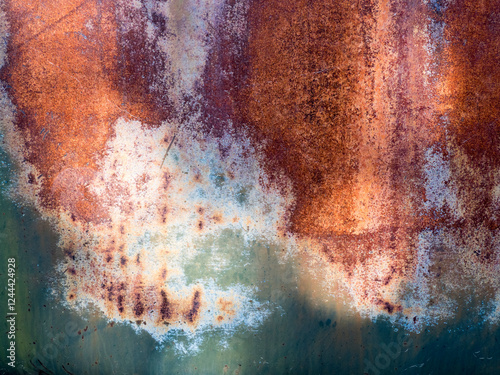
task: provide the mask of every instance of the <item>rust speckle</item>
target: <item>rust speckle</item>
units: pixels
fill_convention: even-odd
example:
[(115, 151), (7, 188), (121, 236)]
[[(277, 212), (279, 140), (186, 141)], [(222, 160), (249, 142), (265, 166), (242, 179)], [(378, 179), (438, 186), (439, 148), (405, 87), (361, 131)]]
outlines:
[(168, 209), (166, 206), (164, 206), (160, 209), (160, 213), (161, 221), (162, 223), (166, 223), (167, 219)]
[(222, 214), (218, 213), (217, 213), (212, 216), (212, 221), (217, 224), (221, 223), (222, 221)]

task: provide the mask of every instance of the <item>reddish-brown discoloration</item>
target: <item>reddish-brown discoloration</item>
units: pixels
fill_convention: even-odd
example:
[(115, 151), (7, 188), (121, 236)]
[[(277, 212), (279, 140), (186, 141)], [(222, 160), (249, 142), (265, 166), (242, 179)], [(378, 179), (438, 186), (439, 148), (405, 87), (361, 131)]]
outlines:
[[(240, 15), (234, 2), (225, 3), (207, 39), (213, 42), (200, 89), (201, 103), (183, 96), (179, 120), (186, 120), (200, 104), (204, 134), (223, 136), (231, 125), (235, 142), (248, 134), (263, 157), (266, 172), (285, 192), (290, 184), (295, 200), (282, 227), (299, 238), (309, 240), (321, 256), (344, 273), (362, 302), (392, 314), (403, 307), (383, 294), (416, 274), (419, 235), (429, 229), (439, 229), (464, 260), (494, 278), (498, 258), (499, 202), (500, 132), (500, 42), (499, 1), (456, 0), (445, 9), (421, 0), (306, 1), (254, 0), (249, 1), (246, 30), (236, 31), (230, 27)], [(109, 311), (141, 318), (153, 310), (155, 322), (168, 323), (183, 319), (194, 325), (200, 315), (202, 292), (196, 289), (191, 299), (175, 299), (164, 288), (166, 269), (147, 281), (127, 278), (129, 268), (142, 273), (145, 261), (138, 256), (129, 259), (119, 237), (127, 234), (124, 224), (113, 230), (109, 211), (88, 185), (94, 178), (115, 121), (122, 116), (154, 127), (174, 113), (167, 94), (169, 83), (166, 57), (159, 45), (159, 35), (167, 32), (166, 21), (159, 13), (118, 0), (108, 2), (63, 0), (46, 3), (9, 0), (5, 7), (11, 26), (7, 63), (1, 73), (16, 109), (16, 129), (22, 136), (25, 160), (38, 171), (23, 174), (26, 183), (37, 190), (44, 209), (67, 212), (74, 225), (106, 225), (117, 236), (98, 251), (67, 249), (68, 263), (85, 254), (87, 260), (67, 269), (68, 282), (81, 285), (80, 293), (99, 294)], [(449, 179), (443, 184), (455, 195), (437, 208), (427, 204), (430, 181), (426, 175), (429, 149), (449, 164)], [(224, 219), (221, 213), (209, 214), (209, 207), (197, 207), (194, 229), (200, 235)], [(444, 22), (443, 40), (432, 41), (436, 48), (429, 48), (431, 22)], [(106, 187), (109, 200), (128, 188), (108, 180)], [(156, 209), (162, 223), (167, 223), (171, 208), (161, 204)], [(146, 173), (133, 184), (138, 192), (151, 181)], [(111, 281), (103, 265), (116, 265), (118, 276)], [(132, 202), (119, 207), (126, 217), (134, 214)], [(170, 190), (172, 176), (165, 172), (161, 189)], [(198, 171), (192, 176), (195, 184), (205, 181)], [(222, 156), (229, 150), (221, 144)]]
[(466, 208), (459, 224), (455, 226), (454, 235), (458, 244), (463, 244), (473, 261), (483, 264), (487, 268), (498, 263), (498, 248), (495, 243), (500, 221), (498, 214), (498, 194), (495, 187), (498, 183), (498, 169), (500, 165), (500, 56), (498, 52), (500, 45), (500, 23), (498, 12), (500, 1), (479, 1), (460, 0), (452, 2), (442, 16), (446, 23), (445, 36), (448, 41), (444, 52), (449, 58), (441, 84), (445, 100), (441, 111), (449, 118), (448, 129), (451, 135), (447, 141), (447, 146), (451, 150), (452, 182), (456, 188), (458, 199)]
[(192, 305), (188, 312), (185, 315), (185, 317), (190, 324), (194, 323), (197, 321), (201, 307), (201, 292), (197, 289), (194, 293), (192, 300)]
[[(68, 294), (68, 301), (87, 296), (103, 301), (109, 316), (143, 318), (147, 314), (153, 314), (150, 319), (164, 323), (173, 323), (188, 310), (187, 317), (190, 324), (196, 324), (200, 313), (201, 292), (197, 290), (193, 299), (169, 298), (163, 288), (167, 273), (165, 268), (156, 280), (146, 282), (139, 277), (131, 281), (127, 270), (132, 267), (140, 276), (144, 271), (139, 253), (132, 260), (125, 253), (125, 246), (118, 237), (127, 233), (122, 223), (115, 233), (103, 200), (125, 193), (127, 188), (107, 180), (106, 196), (99, 196), (89, 189), (89, 184), (94, 180), (107, 143), (111, 139), (115, 122), (120, 117), (141, 121), (146, 126), (156, 126), (173, 114), (167, 92), (169, 83), (164, 56), (158, 45), (159, 35), (162, 31), (162, 19), (157, 13), (154, 20), (157, 25), (152, 36), (146, 33), (148, 12), (145, 7), (137, 8), (124, 1), (90, 1), (58, 0), (49, 3), (14, 1), (7, 1), (5, 9), (11, 25), (8, 49), (8, 62), (1, 71), (2, 79), (8, 83), (10, 96), (17, 109), (15, 129), (21, 133), (26, 161), (35, 167), (40, 176), (30, 173), (26, 177), (29, 185), (40, 186), (39, 195), (43, 209), (53, 213), (67, 212), (74, 225), (88, 228), (88, 224), (109, 225), (110, 236), (108, 245), (93, 247), (88, 242), (80, 243), (78, 249), (65, 249), (69, 266), (66, 273), (68, 284), (77, 286), (76, 291)], [(136, 183), (138, 191), (149, 183), (145, 173)], [(168, 207), (158, 207), (164, 223), (167, 219)], [(165, 172), (163, 189), (169, 189), (169, 175)], [(131, 208), (123, 206), (123, 211), (130, 214)]]
[[(427, 229), (445, 229), (456, 243), (463, 243), (480, 263), (495, 264), (493, 237), (500, 226), (493, 195), (500, 158), (498, 154), (500, 102), (498, 49), (500, 37), (498, 17), (494, 11), (499, 5), (498, 1), (480, 3), (464, 0), (450, 3), (448, 9), (418, 0), (400, 2), (387, 0), (353, 2), (258, 0), (250, 2), (247, 35), (236, 38), (221, 27), (205, 73), (206, 123), (211, 134), (220, 134), (231, 118), (236, 128), (247, 128), (257, 147), (262, 147), (268, 172), (279, 184), (284, 174), (291, 182), (296, 199), (287, 227), (290, 232), (317, 242), (321, 253), (331, 264), (342, 266), (349, 278), (356, 268), (358, 276), (366, 271), (363, 289), (358, 292), (366, 297), (366, 302), (379, 306), (391, 314), (401, 307), (379, 298), (379, 292), (415, 273), (418, 234)], [(464, 217), (458, 217), (450, 198), (443, 207), (424, 208), (427, 199), (426, 154), (431, 148), (451, 162), (449, 186), (457, 192), (460, 203), (466, 208)], [(369, 275), (378, 258), (390, 263), (383, 277), (376, 279)], [(427, 34), (432, 22), (445, 22), (443, 40), (436, 33)], [(465, 240), (478, 225), (483, 232), (480, 245)], [(232, 37), (237, 47), (227, 49)], [(429, 42), (438, 47), (429, 51)]]
[(171, 319), (172, 315), (171, 305), (168, 299), (166, 292), (163, 290), (161, 290), (161, 295), (160, 316), (160, 320), (163, 321), (167, 321), (167, 322)]
[(387, 311), (390, 314), (394, 314), (392, 313), (397, 312), (402, 311), (402, 307), (399, 305), (395, 305), (389, 302), (381, 300), (379, 300), (375, 303), (380, 306), (381, 306), (383, 310)]
[(220, 315), (219, 313), (216, 317), (216, 321), (221, 322), (225, 320), (230, 320), (234, 317), (236, 313), (234, 303), (230, 300), (223, 298), (219, 298), (217, 301), (217, 305), (219, 309)]
[[(433, 107), (428, 102), (433, 91), (424, 87), (424, 80), (420, 72), (426, 62), (425, 41), (414, 29), (426, 27), (428, 11), (420, 1), (400, 3), (364, 1), (356, 4), (350, 2), (308, 1), (288, 2), (273, 0), (252, 2), (248, 15), (248, 40), (239, 43), (246, 48), (225, 49), (228, 37), (222, 34), (207, 66), (204, 95), (209, 101), (207, 118), (217, 119), (209, 129), (216, 134), (223, 131), (217, 128), (227, 115), (238, 126), (248, 127), (257, 146), (263, 145), (267, 171), (279, 184), (284, 174), (291, 182), (296, 200), (287, 225), (289, 231), (319, 243), (325, 257), (332, 263), (342, 265), (349, 275), (355, 267), (365, 267), (373, 257), (381, 255), (391, 261), (390, 274), (385, 276), (380, 289), (402, 276), (410, 276), (414, 261), (415, 235), (425, 226), (418, 218), (424, 182), (422, 175), (423, 156), (431, 141), (440, 137), (432, 125)], [(366, 280), (369, 302), (376, 304), (378, 287)], [(218, 72), (215, 67), (220, 65), (225, 67)], [(246, 69), (236, 62), (245, 62)]]
[[(166, 97), (166, 84), (162, 81), (158, 82), (164, 63), (156, 46), (145, 40), (144, 10), (125, 9), (128, 19), (121, 18), (125, 5), (119, 1), (112, 2), (60, 0), (42, 4), (11, 0), (7, 2), (6, 9), (11, 28), (8, 50), (9, 62), (3, 69), (2, 78), (9, 84), (11, 97), (17, 108), (17, 125), (22, 133), (26, 149), (26, 160), (34, 165), (40, 174), (42, 203), (49, 208), (57, 209), (62, 206), (81, 222), (101, 222), (107, 218), (107, 213), (100, 208), (98, 199), (84, 187), (92, 177), (106, 142), (112, 134), (112, 126), (118, 117), (138, 119), (150, 125), (158, 124), (172, 113)], [(120, 31), (124, 22), (130, 22), (126, 35)], [(28, 183), (35, 184), (39, 182), (35, 176), (28, 176)]]

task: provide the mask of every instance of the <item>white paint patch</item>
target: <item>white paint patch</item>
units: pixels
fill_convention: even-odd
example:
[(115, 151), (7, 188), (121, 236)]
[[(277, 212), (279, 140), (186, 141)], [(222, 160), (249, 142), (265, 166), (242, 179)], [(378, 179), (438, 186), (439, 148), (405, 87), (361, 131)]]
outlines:
[(444, 158), (443, 154), (432, 148), (426, 151), (426, 163), (424, 169), (426, 177), (426, 182), (425, 186), (426, 194), (426, 199), (424, 206), (427, 210), (434, 209), (441, 213), (446, 206), (450, 209), (454, 219), (458, 219), (457, 206), (457, 198), (454, 192), (449, 185), (451, 175), (450, 172), (450, 162)]
[[(134, 321), (133, 306), (125, 302), (125, 313), (118, 312), (115, 296), (107, 302), (105, 289), (113, 282), (115, 286), (121, 282), (142, 287), (137, 292), (144, 295), (144, 307), (153, 311), (140, 317), (147, 325), (140, 325), (161, 342), (163, 336), (173, 327), (189, 328), (187, 323), (182, 320), (167, 327), (157, 324), (159, 318), (157, 306), (161, 303), (157, 296), (160, 288), (168, 292), (173, 301), (188, 300), (196, 289), (202, 289), (202, 307), (197, 327), (224, 326), (229, 330), (241, 324), (253, 328), (269, 314), (269, 306), (261, 305), (255, 294), (254, 279), (243, 284), (230, 277), (224, 277), (226, 270), (252, 264), (252, 252), (245, 243), (255, 240), (281, 242), (280, 227), (291, 199), (273, 190), (248, 142), (226, 144), (229, 149), (224, 159), (220, 154), (217, 140), (197, 141), (187, 130), (181, 134), (163, 164), (166, 137), (173, 125), (168, 123), (154, 130), (143, 128), (139, 122), (120, 120), (116, 123), (115, 136), (108, 143), (107, 150), (92, 180), (88, 182), (88, 189), (98, 200), (100, 207), (109, 214), (109, 221), (88, 225), (75, 225), (67, 212), (61, 212), (58, 225), (61, 236), (60, 247), (76, 249), (76, 257), (60, 265), (60, 270), (75, 269), (76, 276), (68, 275), (67, 289), (76, 296), (77, 303), (91, 303), (97, 306), (113, 321)], [(227, 230), (240, 234), (244, 238), (233, 247), (215, 242)], [(222, 311), (218, 304), (220, 298), (227, 299), (230, 313)], [(128, 288), (125, 297), (128, 302), (137, 291)], [(108, 253), (114, 258), (108, 263), (103, 261)], [(127, 260), (124, 266), (119, 258), (125, 254)], [(166, 270), (166, 278), (161, 277), (162, 270)], [(122, 253), (117, 252), (116, 247), (122, 247)]]

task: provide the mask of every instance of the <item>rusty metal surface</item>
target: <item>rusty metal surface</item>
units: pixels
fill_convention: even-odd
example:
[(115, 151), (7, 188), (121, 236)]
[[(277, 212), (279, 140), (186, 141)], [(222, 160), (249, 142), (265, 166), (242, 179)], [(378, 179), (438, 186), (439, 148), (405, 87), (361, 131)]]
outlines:
[[(185, 290), (172, 289), (168, 280), (179, 271), (169, 257), (178, 252), (191, 252), (189, 245), (157, 245), (134, 250), (134, 240), (151, 232), (168, 237), (174, 225), (185, 225), (187, 237), (196, 238), (218, 228), (253, 228), (258, 236), (292, 241), (299, 257), (319, 257), (315, 267), (326, 271), (332, 282), (341, 280), (352, 307), (367, 315), (398, 315), (415, 324), (430, 315), (445, 316), (449, 313), (449, 295), (467, 285), (484, 284), (493, 301), (500, 299), (499, 261), (500, 147), (500, 3), (496, 1), (333, 1), (203, 1), (198, 11), (195, 2), (128, 1), (7, 1), (4, 5), (9, 35), (1, 77), (15, 110), (3, 127), (8, 139), (6, 146), (19, 162), (19, 193), (53, 221), (66, 257), (63, 266), (69, 304), (90, 298), (111, 319), (131, 320), (158, 327), (163, 333), (176, 324), (196, 327), (204, 310), (214, 324), (223, 324), (245, 306), (205, 284), (185, 285)], [(214, 193), (223, 182), (239, 193), (231, 202), (209, 195), (191, 199), (198, 188)], [(215, 178), (206, 154), (222, 166)], [(239, 210), (247, 194), (255, 198), (252, 207)], [(172, 146), (179, 164), (164, 162)]]

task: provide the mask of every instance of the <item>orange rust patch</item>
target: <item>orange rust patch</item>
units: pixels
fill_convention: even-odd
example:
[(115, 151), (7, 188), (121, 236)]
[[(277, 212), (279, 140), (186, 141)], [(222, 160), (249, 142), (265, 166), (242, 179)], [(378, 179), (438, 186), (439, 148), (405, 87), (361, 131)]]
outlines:
[[(248, 14), (250, 32), (246, 43), (247, 49), (235, 53), (233, 49), (224, 48), (229, 36), (221, 36), (220, 44), (211, 56), (206, 72), (204, 93), (211, 106), (207, 110), (209, 130), (212, 134), (222, 133), (217, 124), (225, 124), (224, 119), (231, 118), (236, 127), (250, 128), (250, 135), (264, 153), (266, 171), (280, 185), (285, 175), (291, 183), (296, 201), (289, 214), (287, 230), (304, 238), (313, 240), (322, 255), (333, 264), (341, 265), (349, 276), (356, 267), (365, 268), (362, 294), (367, 291), (366, 301), (373, 301), (381, 290), (399, 279), (390, 275), (411, 276), (415, 262), (416, 234), (426, 226), (414, 212), (420, 210), (425, 181), (422, 175), (425, 152), (433, 140), (439, 140), (439, 131), (433, 128), (434, 91), (425, 87), (422, 73), (426, 63), (425, 39), (414, 30), (427, 27), (428, 9), (421, 3), (390, 4), (386, 1), (352, 3), (345, 1), (298, 1), (291, 3), (281, 0), (253, 1)], [(390, 264), (381, 283), (369, 278), (376, 258), (382, 256)], [(234, 61), (248, 61), (249, 69), (245, 71)], [(230, 92), (229, 98), (222, 96), (222, 92)]]
[(358, 92), (362, 91), (358, 80), (363, 74), (358, 65), (350, 62), (363, 60), (364, 48), (360, 30), (362, 25), (355, 10), (346, 2), (314, 2), (300, 1), (285, 5), (281, 0), (268, 1), (258, 1), (251, 8), (249, 16), (252, 32), (249, 44), (251, 71), (248, 88), (243, 94), (248, 103), (243, 115), (252, 122), (255, 132), (269, 143), (266, 151), (269, 173), (278, 177), (282, 170), (291, 178), (297, 199), (290, 223), (291, 231), (303, 234), (316, 235), (352, 230), (355, 220), (351, 214), (354, 195), (352, 187), (358, 161), (356, 152), (358, 132), (355, 125), (359, 115), (355, 108)]
[(221, 314), (217, 316), (217, 320), (220, 322), (221, 321), (225, 319), (223, 318), (228, 318), (230, 319), (235, 316), (235, 307), (233, 302), (222, 297), (217, 300), (217, 305), (219, 309), (222, 314)]
[[(26, 160), (34, 165), (42, 178), (40, 197), (45, 207), (67, 209), (75, 221), (90, 222), (101, 222), (107, 219), (107, 213), (100, 208), (99, 199), (84, 188), (93, 174), (106, 142), (112, 134), (112, 126), (118, 117), (138, 119), (150, 124), (157, 124), (169, 115), (170, 110), (164, 93), (157, 91), (155, 96), (151, 91), (155, 77), (159, 77), (162, 65), (160, 55), (155, 46), (145, 40), (145, 27), (143, 10), (128, 10), (127, 14), (130, 19), (125, 20), (117, 16), (125, 5), (120, 1), (103, 2), (64, 0), (57, 0), (40, 6), (36, 2), (8, 1), (5, 9), (11, 26), (8, 50), (9, 63), (2, 69), (1, 78), (8, 83), (10, 96), (17, 109), (17, 125), (23, 136), (26, 149)], [(131, 22), (134, 26), (128, 34), (122, 34), (120, 28), (121, 22)], [(163, 84), (156, 84), (156, 90), (166, 90)], [(37, 183), (31, 174), (28, 178), (29, 183)], [(159, 99), (163, 105), (157, 105)]]
[(213, 222), (217, 224), (222, 222), (223, 221), (223, 217), (221, 213), (220, 212), (216, 212), (212, 217), (213, 218), (211, 218)]

